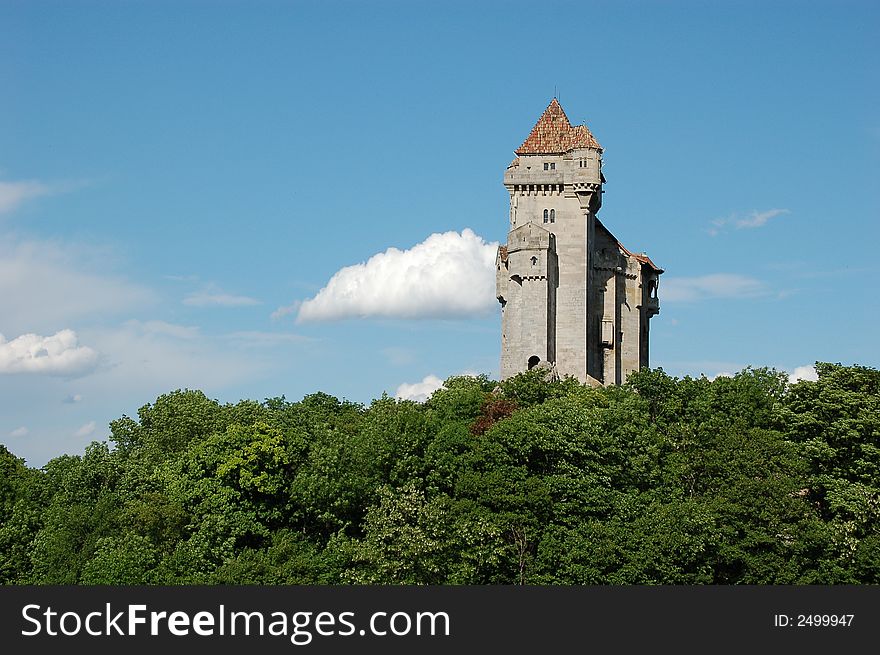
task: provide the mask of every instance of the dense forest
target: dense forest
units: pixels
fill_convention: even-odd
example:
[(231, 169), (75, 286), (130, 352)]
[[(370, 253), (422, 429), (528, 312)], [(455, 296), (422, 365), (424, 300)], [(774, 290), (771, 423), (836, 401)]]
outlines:
[(676, 379), (657, 369), (636, 373), (622, 387), (590, 388), (571, 380), (545, 381), (536, 370), (498, 384), (484, 377), (453, 377), (424, 404), (382, 397), (367, 407), (318, 393), (290, 403), (284, 397), (222, 405), (195, 390), (174, 391), (111, 423), (110, 443), (92, 443), (82, 456), (61, 456), (34, 470), (0, 445), (0, 583), (14, 584), (832, 584), (880, 582), (880, 371), (870, 368), (819, 363), (819, 380), (789, 384), (786, 375), (766, 369), (747, 369), (732, 377)]

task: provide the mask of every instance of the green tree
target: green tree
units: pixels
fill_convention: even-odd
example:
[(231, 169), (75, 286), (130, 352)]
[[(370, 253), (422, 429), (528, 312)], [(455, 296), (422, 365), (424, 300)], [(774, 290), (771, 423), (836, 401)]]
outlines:
[(788, 439), (800, 445), (809, 467), (804, 491), (832, 532), (838, 575), (834, 581), (880, 583), (880, 501), (880, 371), (862, 366), (845, 366), (821, 362), (816, 364), (818, 381), (802, 381), (792, 386), (780, 411), (780, 423)]
[(158, 554), (150, 539), (133, 533), (126, 533), (119, 537), (103, 537), (97, 541), (94, 555), (84, 566), (80, 580), (81, 584), (98, 585), (139, 585), (154, 583), (153, 570), (158, 559)]

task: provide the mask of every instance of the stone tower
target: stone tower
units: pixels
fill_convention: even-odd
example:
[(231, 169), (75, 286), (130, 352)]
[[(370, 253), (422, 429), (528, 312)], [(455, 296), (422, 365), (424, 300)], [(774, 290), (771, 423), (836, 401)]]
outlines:
[(530, 133), (504, 174), (504, 184), (510, 195), (509, 232), (506, 245), (499, 246), (496, 262), (496, 289), (502, 312), (501, 379), (505, 379), (543, 363), (553, 365), (560, 376), (569, 376), (594, 384), (621, 384), (632, 371), (648, 366), (649, 319), (660, 311), (657, 290), (661, 271), (646, 255), (630, 253), (597, 218), (603, 194), (602, 148), (585, 125), (572, 126), (555, 97)]

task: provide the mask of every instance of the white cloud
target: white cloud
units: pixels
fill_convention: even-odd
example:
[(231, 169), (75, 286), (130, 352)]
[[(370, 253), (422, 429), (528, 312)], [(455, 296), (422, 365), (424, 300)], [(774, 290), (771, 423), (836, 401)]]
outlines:
[(733, 214), (725, 218), (719, 218), (711, 221), (712, 227), (708, 228), (708, 233), (712, 236), (719, 234), (726, 226), (731, 225), (738, 229), (751, 229), (764, 226), (770, 220), (778, 216), (790, 213), (789, 209), (772, 209), (760, 212), (756, 210), (744, 217)]
[(42, 196), (48, 195), (52, 192), (50, 187), (43, 183), (36, 181), (24, 181), (8, 182), (0, 181), (0, 214), (13, 211), (25, 201)]
[(76, 332), (66, 329), (45, 337), (34, 334), (24, 334), (8, 342), (0, 333), (0, 373), (37, 373), (51, 375), (74, 376), (81, 375), (90, 371), (97, 365), (98, 355), (96, 351), (86, 346), (79, 346)]
[(395, 393), (395, 397), (403, 400), (412, 400), (418, 402), (425, 402), (432, 394), (443, 386), (443, 381), (436, 376), (431, 374), (424, 377), (422, 381), (410, 384), (406, 383), (401, 384), (397, 389)]
[(109, 260), (113, 257), (112, 251), (79, 244), (60, 244), (38, 241), (21, 241), (0, 237), (0, 297), (2, 301), (2, 313), (3, 329), (10, 332), (53, 331), (82, 317), (92, 318), (133, 309), (141, 309), (155, 302), (156, 296), (152, 291), (106, 272)]
[(81, 402), (84, 397), (80, 394), (70, 394), (62, 401), (66, 404), (75, 404)]
[(73, 191), (86, 185), (89, 181), (64, 181), (48, 183), (35, 180), (21, 180), (17, 181), (0, 181), (0, 214), (11, 213), (27, 201), (42, 197)]
[(21, 426), (9, 432), (9, 436), (15, 438), (26, 436), (29, 432), (28, 428), (24, 426)]
[(297, 322), (323, 321), (369, 317), (404, 318), (452, 318), (488, 314), (498, 305), (495, 296), (494, 265), (497, 243), (488, 243), (468, 228), (459, 233), (453, 231), (433, 234), (424, 241), (407, 250), (391, 248), (370, 258), (367, 262), (345, 267), (338, 271), (314, 298), (304, 301), (299, 310)]
[(735, 220), (735, 225), (737, 229), (762, 227), (771, 219), (784, 214), (790, 213), (788, 209), (773, 209), (761, 212), (753, 211), (749, 216)]
[(295, 301), (288, 305), (278, 307), (276, 310), (271, 313), (270, 318), (273, 320), (277, 320), (287, 315), (294, 313), (298, 311), (302, 301)]
[(793, 384), (801, 380), (812, 381), (818, 381), (818, 373), (813, 365), (803, 365), (795, 368), (789, 376), (789, 383)]
[(711, 381), (714, 381), (715, 379), (723, 377), (728, 378), (732, 378), (735, 374), (731, 372), (727, 371), (722, 371), (706, 377)]
[(660, 292), (661, 301), (678, 302), (689, 302), (714, 298), (745, 298), (758, 296), (766, 293), (765, 285), (757, 279), (737, 274), (712, 274), (698, 277), (673, 277), (662, 280)]
[(196, 307), (237, 307), (257, 305), (261, 302), (251, 297), (218, 292), (197, 292), (189, 295), (183, 300), (183, 304)]
[(75, 431), (74, 436), (77, 437), (83, 437), (87, 436), (91, 434), (95, 431), (96, 427), (95, 421), (90, 421), (79, 428)]

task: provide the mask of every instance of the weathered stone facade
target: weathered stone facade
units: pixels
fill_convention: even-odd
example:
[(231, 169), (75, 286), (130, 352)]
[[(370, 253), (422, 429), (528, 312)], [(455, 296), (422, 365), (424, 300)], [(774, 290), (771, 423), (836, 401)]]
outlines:
[(555, 97), (520, 148), (504, 175), (504, 183), (510, 195), (510, 229), (506, 245), (499, 247), (496, 263), (497, 296), (502, 308), (501, 376), (502, 380), (543, 363), (554, 365), (558, 374), (594, 384), (621, 384), (632, 371), (648, 366), (649, 319), (660, 311), (657, 290), (661, 270), (646, 255), (630, 253), (596, 217), (603, 194), (602, 149), (586, 126), (572, 126)]

